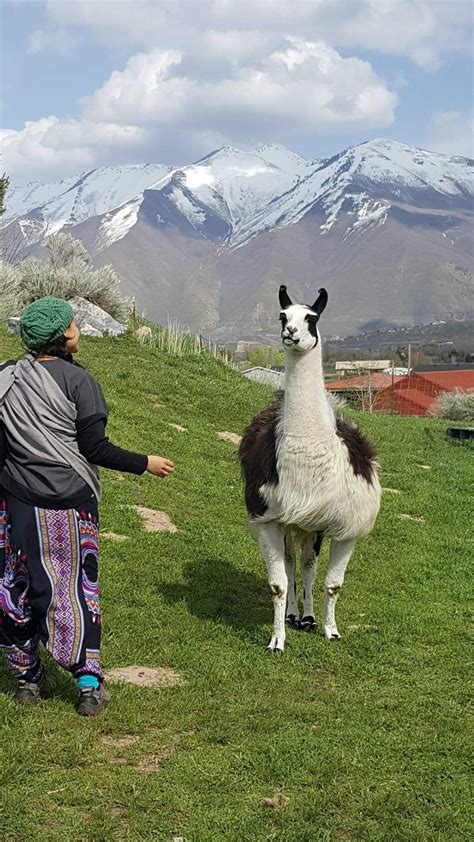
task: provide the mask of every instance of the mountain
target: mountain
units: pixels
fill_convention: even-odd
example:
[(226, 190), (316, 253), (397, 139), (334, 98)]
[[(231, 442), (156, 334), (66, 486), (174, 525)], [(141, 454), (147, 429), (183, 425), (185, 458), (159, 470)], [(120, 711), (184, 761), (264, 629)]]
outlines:
[(318, 286), (326, 285), (330, 295), (325, 331), (342, 335), (358, 330), (474, 315), (472, 223), (473, 219), (474, 161), (446, 156), (380, 138), (354, 146), (327, 160), (308, 160), (275, 143), (246, 152), (232, 147), (221, 148), (191, 165), (176, 168), (154, 165), (102, 168), (55, 184), (33, 184), (9, 191), (9, 205), (2, 221), (8, 235), (20, 238), (23, 255), (40, 251), (48, 234), (63, 229), (84, 241), (97, 264), (112, 263), (123, 279), (124, 292), (137, 296), (138, 306), (157, 321), (172, 316), (191, 328), (212, 332), (215, 337), (268, 337), (276, 332), (276, 286), (285, 281), (296, 300), (311, 300)]

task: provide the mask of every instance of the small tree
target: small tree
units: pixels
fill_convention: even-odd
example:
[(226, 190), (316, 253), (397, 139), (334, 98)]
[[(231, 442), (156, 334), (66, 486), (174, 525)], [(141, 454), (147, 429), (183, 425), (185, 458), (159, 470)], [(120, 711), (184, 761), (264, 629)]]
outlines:
[(3, 215), (6, 209), (4, 203), (5, 194), (9, 186), (9, 180), (8, 176), (4, 173), (0, 180), (0, 216)]

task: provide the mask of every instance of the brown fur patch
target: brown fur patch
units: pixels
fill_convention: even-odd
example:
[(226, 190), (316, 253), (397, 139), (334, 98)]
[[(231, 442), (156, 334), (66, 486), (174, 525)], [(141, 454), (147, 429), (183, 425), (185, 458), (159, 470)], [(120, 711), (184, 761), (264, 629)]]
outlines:
[(357, 426), (347, 419), (338, 417), (336, 419), (336, 430), (337, 434), (342, 440), (346, 446), (348, 451), (349, 459), (355, 475), (360, 475), (370, 484), (372, 484), (375, 471), (375, 467), (374, 463), (376, 456), (376, 452), (375, 448), (372, 444), (362, 433)]
[(263, 515), (266, 510), (266, 505), (259, 491), (262, 485), (269, 483), (277, 485), (279, 480), (277, 471), (276, 448), (276, 427), (279, 419), (282, 399), (279, 395), (276, 401), (256, 415), (245, 430), (239, 450), (239, 457), (245, 482), (245, 499), (248, 512), (253, 518)]

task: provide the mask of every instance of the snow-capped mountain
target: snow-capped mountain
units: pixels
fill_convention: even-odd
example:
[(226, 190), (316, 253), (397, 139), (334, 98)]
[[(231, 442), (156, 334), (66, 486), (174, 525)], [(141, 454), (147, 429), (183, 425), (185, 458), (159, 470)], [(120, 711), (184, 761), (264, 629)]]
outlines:
[[(404, 320), (442, 314), (444, 300), (455, 313), (474, 307), (474, 297), (469, 280), (472, 267), (472, 219), (474, 188), (474, 161), (446, 156), (380, 138), (355, 146), (325, 160), (308, 160), (275, 143), (249, 151), (225, 146), (193, 164), (176, 168), (154, 165), (101, 168), (51, 185), (34, 184), (10, 190), (2, 224), (22, 237), (24, 254), (38, 250), (49, 234), (64, 229), (83, 239), (98, 263), (112, 262), (126, 279), (125, 288), (139, 291), (139, 303), (156, 319), (171, 313), (187, 322), (234, 332), (239, 320), (228, 318), (239, 299), (238, 287), (245, 288), (252, 302), (252, 325), (264, 329), (268, 296), (278, 280), (293, 272), (297, 289), (302, 296), (316, 270), (321, 281), (350, 292), (351, 278), (360, 278), (352, 322), (383, 320), (383, 292), (379, 276), (392, 279), (391, 292), (403, 281), (411, 285), (407, 302), (395, 305)], [(335, 329), (345, 330), (350, 320), (339, 320)], [(183, 286), (194, 290), (183, 298)], [(374, 305), (374, 284), (378, 291)]]
[(45, 237), (66, 227), (74, 226), (92, 217), (98, 217), (122, 205), (147, 188), (159, 182), (172, 169), (163, 165), (131, 165), (119, 167), (104, 167), (63, 180), (43, 185), (35, 181), (23, 187), (13, 187), (9, 190), (7, 207), (1, 223), (3, 227), (18, 219), (21, 230), (28, 245), (42, 241)]

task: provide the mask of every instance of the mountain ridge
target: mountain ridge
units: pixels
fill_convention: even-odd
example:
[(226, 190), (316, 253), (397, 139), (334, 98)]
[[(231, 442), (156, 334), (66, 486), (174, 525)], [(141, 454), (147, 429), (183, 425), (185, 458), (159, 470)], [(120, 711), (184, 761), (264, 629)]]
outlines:
[[(267, 144), (245, 151), (229, 145), (213, 151), (194, 163), (177, 168), (156, 164), (104, 167), (48, 185), (32, 184), (11, 190), (2, 226), (16, 231), (21, 239), (23, 255), (40, 251), (47, 235), (63, 229), (84, 240), (97, 263), (111, 262), (123, 277), (125, 290), (139, 288), (139, 304), (156, 318), (177, 317), (185, 324), (199, 323), (218, 332), (229, 320), (228, 307), (242, 306), (255, 334), (270, 329), (265, 310), (274, 308), (269, 293), (283, 273), (301, 296), (315, 274), (335, 292), (335, 304), (339, 309), (352, 291), (352, 318), (346, 318), (342, 330), (350, 330), (382, 315), (384, 298), (402, 324), (442, 317), (446, 308), (453, 317), (474, 311), (472, 221), (474, 189), (474, 161), (457, 156), (448, 156), (378, 137), (350, 147), (325, 160), (308, 160), (279, 144)], [(391, 294), (408, 288), (408, 294), (398, 304)]]

